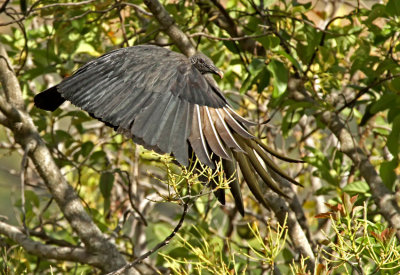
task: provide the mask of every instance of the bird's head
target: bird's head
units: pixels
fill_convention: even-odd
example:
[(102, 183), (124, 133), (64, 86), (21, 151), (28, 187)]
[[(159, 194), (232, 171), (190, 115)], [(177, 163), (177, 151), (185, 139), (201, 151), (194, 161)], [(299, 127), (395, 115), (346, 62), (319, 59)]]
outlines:
[(209, 58), (205, 55), (201, 53), (198, 53), (189, 58), (193, 66), (203, 74), (211, 73), (220, 76), (222, 79), (224, 75), (222, 71), (216, 67), (210, 58)]

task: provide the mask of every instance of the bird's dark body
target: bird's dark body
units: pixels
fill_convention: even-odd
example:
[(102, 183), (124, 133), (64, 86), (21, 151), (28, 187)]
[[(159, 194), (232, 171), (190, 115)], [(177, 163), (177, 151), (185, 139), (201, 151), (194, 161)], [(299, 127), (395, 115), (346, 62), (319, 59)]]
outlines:
[[(233, 157), (237, 155), (245, 156), (242, 146), (248, 146), (243, 140), (250, 140), (254, 138), (244, 126), (252, 124), (233, 111), (220, 91), (206, 73), (220, 73), (208, 58), (203, 55), (190, 59), (181, 54), (156, 46), (142, 45), (115, 50), (89, 62), (80, 68), (71, 76), (64, 79), (61, 83), (42, 92), (35, 97), (35, 105), (40, 108), (52, 111), (57, 108), (66, 100), (83, 109), (93, 116), (147, 148), (160, 153), (172, 153), (180, 164), (187, 166), (192, 150), (202, 163), (214, 169), (215, 165), (210, 152), (224, 159), (227, 172), (233, 174), (236, 168)], [(239, 211), (244, 213), (239, 184), (236, 180), (230, 187)], [(250, 186), (257, 199), (266, 204), (257, 186)], [(239, 162), (242, 169), (250, 165), (250, 161)], [(224, 202), (223, 190), (216, 194), (220, 201)], [(278, 187), (271, 187), (279, 192)]]

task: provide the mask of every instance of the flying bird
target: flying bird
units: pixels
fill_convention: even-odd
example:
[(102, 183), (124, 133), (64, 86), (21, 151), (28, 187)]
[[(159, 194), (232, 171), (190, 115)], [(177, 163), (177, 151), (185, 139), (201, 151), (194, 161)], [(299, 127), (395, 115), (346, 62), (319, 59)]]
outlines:
[[(272, 150), (249, 132), (248, 127), (256, 124), (245, 119), (235, 112), (209, 75), (214, 74), (223, 77), (222, 73), (206, 55), (199, 53), (189, 58), (179, 53), (153, 45), (141, 45), (113, 50), (83, 65), (72, 75), (66, 78), (56, 85), (36, 95), (34, 101), (36, 107), (53, 112), (66, 100), (86, 111), (92, 116), (130, 138), (136, 143), (156, 152), (172, 154), (181, 165), (188, 166), (193, 152), (201, 163), (213, 169), (217, 168), (215, 162), (221, 158), (224, 171), (228, 177), (236, 174), (238, 164), (244, 179), (255, 198), (268, 209), (268, 204), (264, 198), (258, 182), (259, 178), (278, 194), (285, 196), (270, 174), (274, 173), (295, 184), (301, 185), (282, 171), (271, 159), (271, 155), (289, 162), (300, 162), (285, 157)], [(240, 185), (236, 176), (229, 186), (239, 212), (244, 216), (244, 208)], [(219, 189), (214, 193), (221, 203), (225, 203), (224, 189)]]

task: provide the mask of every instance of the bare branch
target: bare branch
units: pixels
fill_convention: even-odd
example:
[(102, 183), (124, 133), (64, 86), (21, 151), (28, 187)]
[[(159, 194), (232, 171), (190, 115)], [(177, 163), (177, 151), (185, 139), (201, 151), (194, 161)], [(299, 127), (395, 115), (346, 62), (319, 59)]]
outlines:
[(121, 4), (132, 7), (137, 11), (144, 14), (148, 16), (152, 16), (153, 14), (146, 11), (138, 5), (130, 3), (125, 2), (121, 2)]
[[(373, 198), (378, 207), (378, 210), (390, 224), (390, 226), (396, 229), (396, 236), (400, 241), (400, 210), (395, 195), (386, 188), (381, 178), (363, 150), (355, 143), (352, 135), (340, 118), (338, 114), (330, 111), (326, 111), (321, 114), (317, 114), (325, 125), (326, 125), (338, 139), (340, 143), (340, 150), (350, 158), (359, 170), (361, 175), (366, 181), (370, 187)], [(317, 104), (307, 93), (303, 86), (301, 80), (296, 80), (292, 79), (289, 87), (291, 97), (298, 101), (305, 101)]]
[(345, 125), (341, 121), (338, 115), (330, 111), (326, 111), (321, 116), (322, 121), (324, 122), (340, 141), (340, 150), (348, 156), (353, 162), (355, 166), (359, 169), (362, 176), (366, 181), (370, 187), (373, 198), (378, 207), (378, 211), (380, 212), (396, 231), (397, 238), (400, 240), (400, 209), (396, 200), (396, 196), (387, 189), (382, 180), (382, 179), (369, 160), (367, 156), (355, 142), (351, 134)]
[(396, 78), (400, 78), (400, 74), (396, 74), (394, 75), (390, 75), (384, 78), (378, 79), (374, 81), (367, 86), (360, 89), (351, 101), (345, 104), (336, 111), (339, 113), (346, 108), (351, 107), (353, 107), (359, 98), (365, 94), (371, 89), (387, 81), (388, 81), (392, 80)]
[(13, 21), (9, 21), (5, 23), (0, 23), (0, 27), (5, 26), (11, 25), (17, 23), (19, 23), (26, 19), (26, 17), (20, 17), (22, 18), (11, 20)]
[(24, 103), (20, 89), (18, 81), (12, 68), (11, 62), (9, 60), (5, 48), (0, 45), (0, 82), (2, 83), (5, 94), (7, 101), (17, 108), (22, 110), (25, 108)]
[(258, 38), (270, 35), (270, 32), (258, 35), (245, 35), (241, 37), (227, 37), (229, 38), (218, 37), (204, 33), (200, 32), (196, 33), (194, 33), (189, 35), (190, 38), (198, 36), (200, 36), (215, 40), (222, 41), (239, 41), (252, 38)]
[(50, 8), (59, 7), (68, 7), (75, 6), (73, 7), (80, 6), (81, 6), (89, 4), (98, 1), (96, 0), (85, 0), (87, 1), (83, 1), (74, 3), (57, 3), (51, 4), (36, 8), (35, 8), (31, 11), (36, 11)]
[(46, 245), (40, 242), (31, 239), (20, 229), (14, 226), (8, 224), (4, 222), (0, 221), (0, 234), (6, 236), (23, 247), (27, 252), (37, 256), (42, 257), (49, 259), (53, 259), (67, 261), (79, 262), (84, 264), (88, 264), (102, 268), (102, 261), (106, 260), (105, 255), (94, 253), (88, 253), (84, 248), (78, 247), (63, 247), (51, 245)]
[(295, 248), (299, 253), (305, 257), (309, 256), (309, 266), (310, 270), (314, 270), (315, 261), (315, 257), (313, 252), (309, 241), (306, 235), (302, 229), (297, 219), (295, 212), (291, 211), (287, 204), (285, 200), (280, 197), (275, 192), (268, 190), (266, 196), (266, 197), (270, 203), (270, 205), (276, 216), (282, 225), (287, 214), (288, 233), (292, 241)]
[(193, 46), (186, 34), (181, 31), (175, 23), (173, 18), (169, 14), (159, 1), (155, 0), (144, 0), (144, 2), (153, 14), (155, 18), (159, 21), (161, 27), (164, 32), (167, 33), (174, 43), (180, 50), (183, 53), (187, 56), (191, 56), (195, 54), (197, 50)]
[(290, 204), (277, 194), (270, 190), (267, 191), (265, 197), (276, 216), (280, 224), (284, 223), (287, 215), (288, 233), (296, 251), (305, 257), (309, 257), (308, 266), (309, 270), (314, 270), (315, 264), (315, 257), (313, 252), (311, 239), (307, 231), (306, 226), (301, 224), (301, 220), (305, 217), (297, 198), (291, 187), (291, 184), (270, 169), (271, 176), (279, 182), (282, 189), (290, 198)]
[(124, 40), (125, 46), (128, 47), (129, 47), (129, 39), (127, 37), (125, 26), (125, 19), (123, 15), (122, 16), (122, 11), (124, 7), (123, 5), (120, 5), (117, 7), (118, 11), (118, 15), (120, 23), (120, 26)]
[(161, 242), (157, 244), (157, 245), (147, 252), (140, 256), (132, 262), (117, 270), (113, 272), (106, 274), (109, 275), (118, 275), (127, 270), (133, 267), (137, 264), (142, 262), (143, 260), (147, 258), (161, 248), (167, 245), (180, 229), (182, 226), (187, 213), (189, 208), (189, 204), (191, 200), (186, 201), (183, 206), (184, 208), (182, 215), (178, 223), (170, 235), (169, 235)]
[(27, 237), (29, 237), (29, 231), (26, 225), (26, 220), (25, 201), (25, 174), (28, 162), (28, 154), (34, 145), (35, 144), (29, 143), (25, 146), (24, 150), (24, 154), (22, 158), (21, 164), (20, 175), (21, 195), (21, 205), (22, 213), (23, 217), (22, 220), (25, 232), (27, 232)]
[(4, 114), (0, 112), (0, 124), (1, 124), (7, 127), (8, 123), (8, 120), (6, 116), (4, 116)]
[(85, 210), (79, 198), (72, 187), (68, 184), (55, 163), (48, 148), (40, 137), (34, 125), (30, 116), (24, 110), (21, 91), (18, 81), (14, 73), (10, 69), (10, 63), (6, 51), (0, 43), (0, 79), (7, 96), (7, 100), (0, 94), (0, 109), (9, 121), (9, 128), (14, 134), (16, 142), (24, 148), (29, 144), (32, 144), (32, 149), (28, 154), (40, 175), (44, 180), (47, 187), (71, 226), (81, 239), (87, 248), (98, 253), (108, 259), (101, 264), (101, 268), (105, 271), (110, 271), (120, 267), (125, 264), (125, 260), (118, 251), (115, 245), (108, 241)]
[[(224, 7), (219, 1), (215, 0), (202, 0), (197, 2), (202, 9), (210, 14), (214, 18), (213, 22), (219, 27), (224, 30), (232, 37), (244, 37), (245, 35), (242, 29), (237, 26), (235, 22), (231, 17)], [(257, 44), (253, 38), (247, 37), (245, 39), (237, 40), (241, 50), (254, 53), (255, 51), (259, 55), (265, 54), (265, 50), (259, 43)], [(216, 8), (212, 7), (209, 2), (211, 2)]]
[(9, 0), (5, 0), (1, 7), (0, 8), (0, 13), (4, 12), (4, 11), (9, 3), (11, 1)]

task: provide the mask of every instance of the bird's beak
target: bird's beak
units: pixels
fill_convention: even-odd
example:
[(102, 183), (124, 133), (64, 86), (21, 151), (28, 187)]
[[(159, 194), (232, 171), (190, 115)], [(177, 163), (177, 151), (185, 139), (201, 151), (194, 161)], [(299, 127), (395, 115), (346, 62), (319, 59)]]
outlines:
[(224, 73), (218, 68), (214, 65), (212, 65), (208, 67), (209, 71), (209, 73), (212, 73), (217, 75), (222, 79), (224, 77)]
[(224, 76), (224, 74), (221, 70), (217, 69), (216, 68), (215, 73), (222, 79)]

